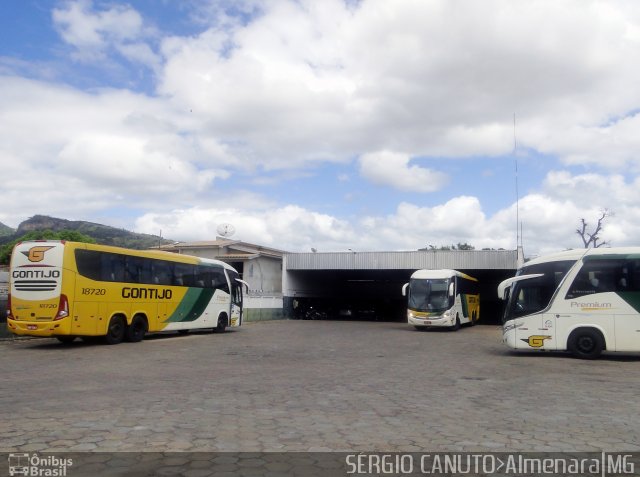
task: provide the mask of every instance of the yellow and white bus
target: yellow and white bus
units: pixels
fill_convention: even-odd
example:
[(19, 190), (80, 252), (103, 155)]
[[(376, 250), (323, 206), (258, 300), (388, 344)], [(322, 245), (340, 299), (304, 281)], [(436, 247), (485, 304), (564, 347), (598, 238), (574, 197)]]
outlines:
[(459, 271), (447, 269), (437, 270), (424, 270), (413, 272), (409, 282), (402, 287), (402, 295), (408, 297), (407, 314), (408, 323), (419, 329), (430, 327), (448, 327), (455, 330), (459, 329), (461, 325), (467, 323), (474, 324), (479, 319), (480, 305), (480, 298), (478, 288), (478, 280)]
[(147, 332), (209, 328), (222, 332), (228, 327), (239, 327), (242, 323), (242, 281), (234, 268), (220, 261), (157, 251), (144, 251), (92, 244), (60, 241), (31, 241), (17, 244), (13, 250), (10, 267), (7, 327), (13, 334), (56, 338), (66, 344), (78, 337), (103, 336), (108, 344), (117, 344), (124, 340), (134, 342), (141, 341)]
[(521, 350), (568, 350), (576, 357), (588, 359), (596, 358), (604, 351), (640, 351), (640, 247), (572, 250), (538, 258), (526, 263), (517, 273), (515, 277), (503, 281), (498, 288), (498, 296), (506, 302), (503, 317), (503, 341), (510, 348)]

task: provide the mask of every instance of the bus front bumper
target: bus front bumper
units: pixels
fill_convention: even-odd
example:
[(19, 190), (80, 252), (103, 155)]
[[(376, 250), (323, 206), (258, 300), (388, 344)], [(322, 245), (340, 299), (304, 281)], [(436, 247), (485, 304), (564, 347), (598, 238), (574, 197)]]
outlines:
[(51, 337), (61, 335), (70, 335), (71, 323), (71, 317), (67, 317), (62, 319), (54, 321), (40, 322), (7, 319), (7, 330), (15, 335), (24, 336)]
[(450, 327), (455, 325), (455, 317), (453, 316), (438, 315), (434, 316), (421, 316), (421, 314), (409, 312), (407, 316), (408, 316), (408, 323), (414, 326), (433, 327)]

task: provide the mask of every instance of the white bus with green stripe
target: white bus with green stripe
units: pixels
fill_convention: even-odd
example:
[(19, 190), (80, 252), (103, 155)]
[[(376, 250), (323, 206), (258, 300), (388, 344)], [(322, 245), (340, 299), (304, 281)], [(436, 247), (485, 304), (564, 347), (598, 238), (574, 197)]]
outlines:
[(588, 359), (597, 358), (603, 351), (620, 352), (640, 352), (640, 247), (624, 248), (598, 248), (566, 251), (528, 261), (517, 273), (515, 277), (503, 281), (498, 288), (498, 296), (506, 302), (503, 317), (503, 342), (511, 348), (521, 350), (569, 351), (577, 357)]
[(242, 323), (243, 283), (236, 270), (225, 262), (165, 252), (133, 250), (92, 244), (59, 241), (36, 241), (18, 243), (13, 251), (10, 265), (7, 329), (17, 335), (53, 337), (68, 344), (78, 337), (84, 338), (102, 336), (108, 344), (116, 344), (124, 340), (134, 342), (141, 341), (147, 332), (180, 331), (210, 328), (221, 333), (228, 327), (239, 327)]
[(475, 324), (479, 318), (480, 308), (480, 299), (478, 289), (478, 280), (460, 271), (448, 269), (434, 270), (422, 269), (413, 273), (409, 283), (405, 284), (402, 289), (403, 296), (407, 296), (407, 322), (418, 329), (433, 327), (445, 327), (457, 330), (464, 324)]

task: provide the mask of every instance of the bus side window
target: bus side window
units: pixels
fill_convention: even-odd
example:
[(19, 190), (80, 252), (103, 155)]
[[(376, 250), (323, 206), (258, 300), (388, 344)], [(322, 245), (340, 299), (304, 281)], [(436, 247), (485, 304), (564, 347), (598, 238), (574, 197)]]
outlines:
[(219, 289), (227, 293), (230, 293), (229, 286), (228, 286), (226, 277), (222, 268), (216, 268), (213, 273), (214, 288)]
[(101, 253), (101, 280), (112, 282), (123, 282), (125, 273), (125, 256), (112, 253)]
[(76, 249), (75, 251), (75, 255), (78, 272), (83, 276), (93, 280), (101, 280), (102, 276), (102, 268), (101, 253), (90, 250)]
[(152, 266), (152, 283), (159, 285), (172, 285), (173, 267), (173, 263), (168, 261), (158, 260), (154, 260)]
[(125, 277), (124, 281), (130, 283), (138, 283), (140, 278), (141, 259), (137, 257), (128, 256), (125, 260), (126, 267), (125, 270)]
[(196, 265), (195, 270), (194, 282), (196, 287), (203, 288), (210, 288), (211, 281), (209, 267), (200, 265)]
[(624, 273), (625, 263), (620, 260), (610, 259), (612, 260), (596, 260), (585, 262), (583, 266), (577, 274), (566, 295), (565, 299), (573, 299), (592, 294), (616, 291), (620, 285), (620, 278)]
[(630, 269), (627, 278), (628, 282), (627, 286), (628, 286), (627, 290), (636, 292), (640, 291), (640, 260), (634, 260), (628, 263)]
[(179, 286), (192, 287), (196, 285), (195, 274), (196, 268), (194, 265), (188, 264), (176, 263), (174, 270), (174, 277), (173, 284)]

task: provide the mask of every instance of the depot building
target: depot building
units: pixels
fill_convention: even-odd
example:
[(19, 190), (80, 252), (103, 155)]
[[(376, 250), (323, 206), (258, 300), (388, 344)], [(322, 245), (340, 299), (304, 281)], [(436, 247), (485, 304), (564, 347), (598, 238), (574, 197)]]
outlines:
[(291, 318), (304, 318), (312, 306), (315, 315), (332, 319), (388, 320), (401, 321), (406, 320), (406, 298), (402, 294), (402, 286), (408, 282), (412, 273), (419, 269), (456, 269), (479, 280), (481, 305), (480, 310), (480, 323), (499, 324), (502, 304), (497, 295), (497, 286), (502, 280), (512, 277), (523, 262), (522, 250), (433, 250), (393, 252), (284, 253), (283, 258), (282, 292), (284, 315)]
[(185, 242), (162, 246), (163, 250), (222, 260), (232, 265), (249, 285), (245, 301), (245, 320), (250, 321), (273, 319), (304, 319), (309, 310), (313, 309), (317, 316), (328, 319), (340, 319), (402, 321), (406, 320), (406, 297), (402, 297), (402, 286), (409, 281), (412, 273), (419, 269), (455, 269), (478, 279), (480, 288), (480, 323), (499, 324), (502, 304), (497, 295), (497, 286), (502, 280), (512, 277), (523, 260), (522, 250), (429, 250), (386, 252), (359, 252), (293, 253), (218, 236), (215, 241), (201, 242)]

